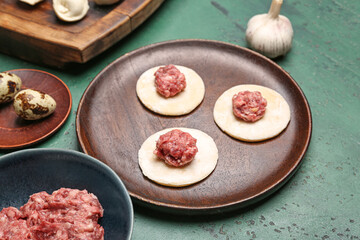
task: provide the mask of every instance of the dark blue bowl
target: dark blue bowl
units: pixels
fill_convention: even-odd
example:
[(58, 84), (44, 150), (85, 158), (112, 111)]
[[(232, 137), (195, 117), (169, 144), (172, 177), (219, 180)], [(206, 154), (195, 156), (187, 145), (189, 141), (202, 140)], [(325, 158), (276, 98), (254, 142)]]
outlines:
[(18, 208), (23, 205), (28, 201), (30, 195), (44, 190), (50, 194), (54, 191), (62, 187), (78, 189), (82, 190), (85, 189), (97, 196), (104, 209), (104, 216), (99, 220), (99, 224), (104, 227), (106, 240), (122, 240), (131, 238), (133, 223), (133, 208), (130, 197), (123, 183), (113, 170), (106, 165), (92, 157), (76, 151), (57, 149), (29, 149), (15, 152), (0, 157), (0, 210), (6, 207), (13, 206)]

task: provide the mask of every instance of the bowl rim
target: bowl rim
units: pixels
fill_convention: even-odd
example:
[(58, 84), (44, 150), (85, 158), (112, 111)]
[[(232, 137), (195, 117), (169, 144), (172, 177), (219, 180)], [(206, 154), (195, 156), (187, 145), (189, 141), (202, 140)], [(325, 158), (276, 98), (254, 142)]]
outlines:
[(8, 153), (0, 157), (0, 164), (7, 161), (11, 161), (13, 156), (31, 154), (35, 152), (43, 152), (53, 154), (68, 154), (77, 156), (88, 159), (92, 163), (101, 168), (110, 175), (110, 177), (116, 181), (126, 193), (125, 195), (126, 201), (129, 205), (130, 219), (130, 228), (129, 235), (127, 240), (131, 239), (133, 231), (134, 219), (134, 210), (130, 195), (126, 187), (120, 178), (110, 167), (99, 160), (91, 156), (81, 152), (74, 150), (69, 149), (53, 148), (32, 148), (28, 149), (19, 150), (14, 152)]

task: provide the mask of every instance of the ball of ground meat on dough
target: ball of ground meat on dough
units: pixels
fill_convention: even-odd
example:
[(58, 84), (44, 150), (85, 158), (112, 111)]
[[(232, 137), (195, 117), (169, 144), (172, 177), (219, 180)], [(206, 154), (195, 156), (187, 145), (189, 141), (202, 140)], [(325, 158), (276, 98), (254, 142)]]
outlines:
[(250, 92), (252, 91), (241, 91), (233, 96), (232, 100), (233, 104), (233, 112), (236, 117), (241, 119), (247, 122), (254, 122), (260, 119), (264, 116), (266, 109), (267, 103), (266, 99), (262, 97), (261, 93), (258, 91)]
[(185, 75), (178, 70), (175, 66), (170, 64), (163, 67), (161, 67), (156, 71), (154, 75), (155, 77), (155, 83), (157, 92), (166, 98), (174, 96), (179, 93), (185, 89), (186, 85)]
[(192, 161), (198, 151), (196, 144), (197, 140), (188, 133), (182, 131), (178, 129), (175, 129), (171, 131), (164, 134), (160, 136), (156, 144), (156, 148), (154, 154), (160, 158), (160, 159), (164, 160), (166, 164), (176, 167), (184, 166)]

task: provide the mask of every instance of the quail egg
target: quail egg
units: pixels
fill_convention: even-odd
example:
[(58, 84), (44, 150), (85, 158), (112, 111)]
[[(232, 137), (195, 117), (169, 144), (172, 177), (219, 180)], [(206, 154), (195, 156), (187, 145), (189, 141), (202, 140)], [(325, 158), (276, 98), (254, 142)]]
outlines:
[(0, 103), (4, 103), (12, 101), (17, 92), (20, 90), (22, 83), (21, 79), (16, 75), (12, 73), (5, 72), (1, 72), (3, 73), (0, 73)]
[(26, 120), (37, 120), (48, 116), (54, 112), (56, 107), (56, 101), (49, 95), (45, 93), (36, 90), (30, 89), (26, 89), (19, 92), (15, 95), (13, 106), (15, 111), (17, 115)]

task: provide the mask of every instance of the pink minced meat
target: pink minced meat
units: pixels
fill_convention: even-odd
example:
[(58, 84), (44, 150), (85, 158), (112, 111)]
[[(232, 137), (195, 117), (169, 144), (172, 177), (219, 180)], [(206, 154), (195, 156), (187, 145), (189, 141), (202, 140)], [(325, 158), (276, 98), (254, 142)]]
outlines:
[[(82, 239), (93, 240), (104, 240), (104, 229), (97, 223), (99, 218), (103, 216), (103, 209), (95, 195), (89, 193), (85, 190), (80, 191), (76, 189), (62, 188), (50, 195), (45, 192), (40, 192), (32, 195), (27, 203), (20, 208), (21, 218), (29, 232), (29, 238), (23, 238), (25, 239), (44, 240), (42, 239), (57, 240), (78, 240)], [(0, 230), (0, 237), (2, 233)]]
[(234, 95), (232, 99), (233, 107), (233, 112), (235, 116), (245, 121), (250, 122), (254, 122), (260, 119), (264, 116), (266, 109), (267, 103), (266, 99), (262, 97), (261, 93), (257, 91), (252, 92), (248, 91), (242, 91), (237, 94)]
[(186, 85), (185, 75), (178, 70), (175, 66), (170, 64), (163, 67), (161, 67), (156, 71), (154, 75), (155, 77), (155, 84), (157, 92), (166, 98), (172, 97), (173, 96), (179, 93), (185, 89)]
[(169, 165), (176, 167), (180, 167), (185, 165), (189, 163), (193, 160), (195, 156), (198, 151), (196, 144), (197, 140), (188, 133), (182, 131), (178, 129), (173, 130), (168, 132), (160, 136), (156, 144), (156, 148), (154, 154), (164, 161)]
[(31, 239), (31, 233), (26, 223), (26, 220), (22, 219), (22, 214), (17, 208), (11, 207), (7, 207), (9, 208), (4, 208), (0, 213), (0, 239), (3, 240), (20, 240)]

